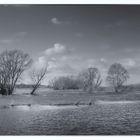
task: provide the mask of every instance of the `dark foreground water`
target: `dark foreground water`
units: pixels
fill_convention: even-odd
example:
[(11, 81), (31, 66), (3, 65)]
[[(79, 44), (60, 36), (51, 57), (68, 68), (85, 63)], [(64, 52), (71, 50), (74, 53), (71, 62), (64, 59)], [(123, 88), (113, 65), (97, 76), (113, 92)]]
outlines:
[[(77, 111), (83, 106), (77, 107), (79, 106), (54, 106), (38, 105), (34, 105), (30, 106), (26, 105), (21, 105), (17, 106), (4, 106), (0, 108), (0, 134), (3, 135), (47, 135), (52, 134), (50, 135), (63, 134), (69, 134), (71, 127), (73, 127), (74, 126), (76, 122), (72, 124), (69, 124), (70, 120), (75, 121), (75, 119), (72, 112), (77, 110)], [(64, 114), (63, 112), (64, 110)]]
[(80, 134), (87, 135), (92, 135), (90, 134), (97, 135), (131, 135), (140, 134), (140, 103), (128, 103), (130, 102), (125, 103), (121, 102), (117, 103), (103, 103), (88, 106), (50, 106), (40, 105), (24, 106), (26, 105), (20, 106), (8, 106), (10, 107), (5, 106), (0, 109), (0, 135), (82, 135)]

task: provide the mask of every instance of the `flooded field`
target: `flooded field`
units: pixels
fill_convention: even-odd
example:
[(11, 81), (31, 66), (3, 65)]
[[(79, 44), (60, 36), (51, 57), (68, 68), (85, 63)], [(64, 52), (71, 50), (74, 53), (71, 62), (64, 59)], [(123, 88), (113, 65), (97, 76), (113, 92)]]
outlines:
[(140, 104), (120, 104), (108, 104), (104, 105), (104, 104), (97, 103), (97, 104), (89, 106), (55, 106), (35, 105), (31, 106), (23, 105), (18, 106), (1, 108), (0, 111), (0, 135), (78, 135), (82, 134), (86, 135), (91, 134), (96, 135), (100, 134), (105, 135), (116, 134), (114, 135), (121, 134), (140, 134)]
[[(83, 106), (78, 107), (76, 106), (55, 106), (35, 105), (31, 106), (23, 105), (19, 105), (13, 107), (9, 106), (0, 109), (0, 134), (3, 135), (36, 135), (61, 134), (65, 134), (69, 133), (71, 128), (75, 127), (76, 126), (71, 127), (76, 123), (76, 120), (75, 120), (70, 112), (77, 111), (83, 107)], [(68, 121), (72, 121), (69, 119), (72, 119), (73, 124), (69, 124), (71, 126), (68, 126), (68, 122)]]
[(139, 101), (140, 95), (136, 94), (124, 94), (116, 95), (112, 94), (112, 95), (108, 94), (104, 95), (96, 94), (98, 95), (90, 95), (85, 93), (81, 93), (78, 91), (44, 91), (40, 92), (37, 96), (33, 96), (25, 94), (21, 94), (17, 93), (11, 96), (0, 96), (0, 135), (112, 135), (140, 135), (140, 99)]

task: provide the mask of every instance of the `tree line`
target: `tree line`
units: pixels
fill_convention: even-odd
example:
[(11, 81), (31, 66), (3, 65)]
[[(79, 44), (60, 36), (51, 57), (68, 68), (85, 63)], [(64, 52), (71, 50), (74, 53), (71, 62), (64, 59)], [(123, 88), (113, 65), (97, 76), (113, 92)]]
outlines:
[[(21, 78), (21, 76), (25, 70), (29, 69), (32, 65), (33, 61), (29, 55), (20, 50), (5, 50), (7, 51), (3, 51), (0, 55), (0, 94), (5, 95), (9, 95), (13, 94), (15, 88), (17, 83)], [(102, 79), (101, 74), (98, 68), (94, 67), (91, 67), (86, 69), (81, 72), (76, 76), (64, 76), (56, 78), (50, 81), (50, 87), (51, 87), (56, 90), (73, 89), (83, 89), (83, 90), (91, 93), (94, 91), (98, 90), (102, 83)], [(115, 63), (110, 66), (106, 79), (106, 80), (109, 85), (113, 87), (115, 92), (121, 92), (123, 88), (124, 83), (129, 79), (129, 74), (127, 70), (120, 64), (119, 63)], [(34, 68), (30, 73), (30, 77), (32, 82), (32, 90), (30, 94), (34, 95), (36, 91), (40, 86), (42, 81), (45, 77), (48, 71), (47, 66), (47, 65), (42, 68), (38, 69)]]
[[(50, 85), (53, 89), (57, 90), (68, 89), (83, 89), (83, 91), (87, 91), (87, 92), (91, 93), (98, 90), (99, 89), (101, 85), (103, 80), (101, 76), (101, 74), (98, 68), (94, 67), (89, 67), (91, 68), (88, 68), (79, 73), (78, 75), (74, 77), (72, 76), (64, 76), (53, 79), (50, 83)], [(116, 93), (124, 91), (124, 85), (127, 81), (129, 78), (129, 74), (127, 70), (120, 64), (119, 63), (115, 63), (110, 66), (110, 67), (107, 74), (106, 81), (114, 90)]]

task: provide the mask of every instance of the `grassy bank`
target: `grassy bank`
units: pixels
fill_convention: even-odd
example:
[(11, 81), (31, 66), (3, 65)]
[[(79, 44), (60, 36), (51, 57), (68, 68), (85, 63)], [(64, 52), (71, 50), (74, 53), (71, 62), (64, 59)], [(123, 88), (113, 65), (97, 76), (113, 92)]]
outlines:
[(97, 93), (89, 94), (82, 91), (74, 90), (59, 90), (55, 91), (51, 90), (42, 90), (38, 91), (37, 95), (35, 96), (28, 94), (30, 92), (26, 90), (22, 91), (17, 90), (14, 95), (6, 96), (0, 96), (0, 105), (4, 105), (23, 104), (31, 104), (50, 105), (70, 105), (81, 104), (85, 104), (94, 103), (95, 99), (97, 101), (133, 101), (140, 100), (140, 96), (139, 92), (129, 93), (118, 93), (120, 94), (112, 93), (105, 92), (103, 93), (99, 92)]

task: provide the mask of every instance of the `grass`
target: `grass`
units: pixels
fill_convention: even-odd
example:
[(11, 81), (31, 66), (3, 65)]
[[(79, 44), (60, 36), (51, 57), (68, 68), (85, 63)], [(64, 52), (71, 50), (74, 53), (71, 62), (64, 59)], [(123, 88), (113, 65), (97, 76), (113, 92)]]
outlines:
[(21, 89), (23, 90), (16, 90), (15, 94), (14, 95), (6, 96), (0, 96), (0, 106), (3, 105), (22, 104), (31, 104), (50, 105), (70, 105), (87, 104), (92, 103), (93, 105), (95, 100), (97, 101), (101, 100), (102, 101), (133, 101), (140, 100), (140, 92), (126, 93), (119, 94), (115, 93), (102, 92), (90, 94), (81, 91), (73, 90), (55, 90), (57, 91), (49, 90), (44, 90), (38, 91), (36, 96), (33, 96), (27, 93), (30, 93), (29, 90)]

